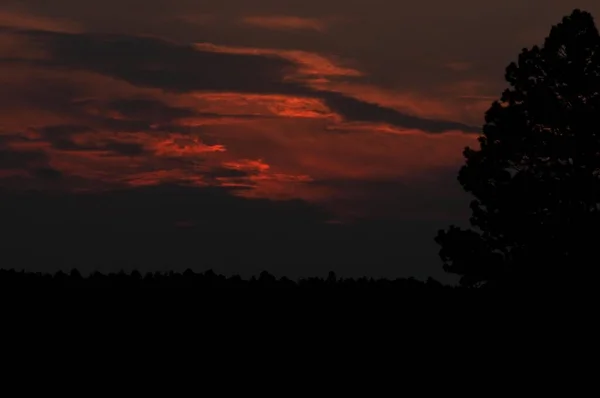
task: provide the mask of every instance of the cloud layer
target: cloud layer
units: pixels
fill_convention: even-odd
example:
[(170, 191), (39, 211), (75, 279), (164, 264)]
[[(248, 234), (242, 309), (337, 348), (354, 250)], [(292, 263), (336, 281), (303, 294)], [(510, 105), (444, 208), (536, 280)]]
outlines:
[[(286, 2), (225, 0), (200, 4), (190, 0), (132, 0), (125, 2), (110, 0), (98, 4), (76, 1), (6, 0), (0, 8), (0, 186), (8, 196), (33, 189), (50, 196), (76, 192), (94, 195), (116, 190), (154, 197), (167, 185), (184, 186), (201, 207), (210, 202), (205, 190), (218, 189), (223, 200), (237, 200), (231, 214), (262, 199), (271, 206), (289, 202), (318, 207), (335, 220), (384, 220), (395, 225), (378, 228), (377, 239), (386, 240), (389, 251), (396, 242), (403, 242), (403, 258), (435, 268), (435, 249), (427, 237), (448, 222), (464, 219), (467, 200), (454, 180), (464, 146), (474, 145), (484, 112), (503, 89), (503, 69), (523, 46), (534, 45), (569, 8), (554, 1), (528, 5), (512, 0), (499, 9), (471, 0), (450, 3), (437, 0), (401, 5), (381, 0), (371, 2), (331, 0)], [(279, 216), (291, 220), (310, 216), (295, 210)], [(578, 5), (593, 12), (600, 11), (594, 1)], [(382, 249), (381, 264), (391, 252)], [(193, 213), (194, 205), (186, 204), (186, 211)]]
[[(478, 128), (460, 122), (419, 116), (360, 96), (360, 92), (344, 92), (335, 89), (340, 79), (360, 82), (364, 75), (359, 71), (339, 64), (325, 56), (304, 51), (231, 47), (208, 44), (182, 44), (158, 38), (143, 36), (62, 32), (9, 26), (0, 30), (6, 42), (12, 40), (21, 45), (1, 61), (7, 87), (14, 94), (4, 100), (3, 106), (14, 111), (13, 116), (4, 122), (3, 147), (26, 159), (34, 153), (45, 155), (47, 166), (65, 177), (71, 175), (114, 186), (148, 184), (162, 182), (180, 182), (253, 188), (247, 195), (295, 195), (311, 199), (319, 189), (298, 187), (325, 178), (345, 178), (348, 173), (328, 174), (327, 160), (336, 154), (335, 149), (361, 140), (390, 141), (393, 147), (404, 139), (390, 136), (451, 133), (460, 141), (463, 134), (477, 132)], [(28, 169), (26, 161), (23, 168), (11, 167), (13, 174), (39, 176), (37, 169)], [(328, 145), (330, 152), (316, 155), (306, 152), (305, 139), (315, 142), (312, 152), (321, 152), (319, 146)], [(248, 164), (243, 176), (233, 165)], [(130, 173), (113, 173), (126, 163)], [(277, 162), (280, 152), (287, 159)], [(290, 130), (296, 130), (296, 139), (290, 136)]]

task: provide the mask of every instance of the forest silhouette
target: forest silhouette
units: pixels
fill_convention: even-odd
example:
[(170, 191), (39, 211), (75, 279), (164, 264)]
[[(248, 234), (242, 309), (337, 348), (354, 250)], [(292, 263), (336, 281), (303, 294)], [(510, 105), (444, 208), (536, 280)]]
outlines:
[(60, 271), (53, 274), (47, 273), (10, 270), (0, 270), (0, 287), (6, 288), (23, 287), (69, 287), (78, 288), (95, 287), (99, 288), (116, 287), (191, 288), (199, 287), (220, 288), (244, 288), (248, 287), (273, 288), (302, 288), (306, 289), (337, 288), (362, 288), (424, 290), (441, 290), (456, 289), (456, 287), (444, 285), (430, 277), (425, 281), (420, 281), (414, 278), (400, 278), (393, 280), (381, 278), (377, 279), (364, 277), (360, 278), (337, 278), (334, 272), (330, 272), (327, 278), (310, 277), (293, 280), (286, 277), (277, 278), (266, 271), (261, 272), (258, 277), (254, 276), (248, 279), (244, 279), (237, 275), (227, 277), (209, 270), (202, 273), (197, 273), (189, 269), (181, 273), (172, 271), (166, 272), (148, 272), (143, 275), (137, 270), (127, 273), (123, 271), (108, 273), (94, 272), (84, 278), (76, 268), (67, 273)]
[[(0, 270), (0, 287), (257, 287), (342, 288), (363, 287), (429, 290), (446, 290), (484, 288), (513, 288), (539, 286), (573, 286), (588, 280), (598, 255), (596, 244), (600, 238), (600, 42), (600, 36), (590, 13), (577, 9), (553, 27), (542, 45), (523, 49), (517, 60), (506, 67), (505, 79), (510, 85), (485, 113), (485, 121), (477, 149), (466, 147), (463, 153), (465, 160), (457, 178), (463, 189), (474, 197), (470, 205), (472, 229), (463, 229), (452, 225), (435, 236), (444, 270), (461, 278), (458, 286), (447, 286), (431, 278), (421, 281), (414, 279), (337, 278), (333, 271), (327, 278), (314, 277), (295, 280), (284, 277), (278, 278), (265, 271), (251, 278), (219, 275), (210, 270), (199, 274), (192, 270), (142, 273), (137, 270), (105, 273), (95, 271), (85, 278), (77, 269), (52, 273)], [(216, 191), (208, 196), (216, 203), (231, 201), (243, 207), (254, 206), (253, 217), (246, 225), (263, 225), (262, 233), (279, 237), (284, 223), (295, 223), (289, 238), (294, 242), (301, 236), (330, 235), (340, 232), (334, 224), (326, 230), (315, 230), (313, 222), (325, 222), (326, 215), (292, 201), (271, 211), (268, 202), (240, 202)], [(107, 236), (138, 236), (140, 253), (152, 238), (158, 245), (163, 238), (175, 234), (166, 228), (158, 235), (146, 228), (144, 215), (123, 210), (123, 224), (111, 229), (100, 212), (90, 221)], [(39, 212), (31, 218), (47, 218), (49, 226), (65, 222), (47, 198), (40, 202), (30, 195), (4, 203), (4, 222), (15, 236), (29, 237), (32, 231), (19, 229), (22, 219), (15, 209), (27, 202)], [(79, 214), (73, 213), (72, 228), (68, 236), (71, 242), (77, 242), (81, 235), (78, 225), (99, 207), (94, 198), (89, 198)], [(211, 210), (198, 218), (215, 217), (223, 231), (210, 231), (216, 241), (227, 238), (233, 229)], [(176, 214), (180, 206), (159, 204), (172, 213), (163, 213), (164, 225), (185, 214)], [(280, 252), (290, 256), (303, 254), (302, 248), (282, 248)], [(58, 239), (48, 243), (48, 250), (62, 250)], [(286, 216), (290, 210), (303, 215), (293, 220)], [(126, 230), (126, 220), (139, 230)], [(184, 192), (176, 198), (193, 200)], [(81, 246), (82, 256), (92, 249)], [(16, 254), (22, 257), (28, 254), (22, 251)], [(72, 204), (65, 202), (65, 208), (72, 208)], [(130, 194), (119, 194), (120, 200)], [(243, 250), (253, 250), (250, 244)], [(40, 234), (52, 235), (50, 230)]]

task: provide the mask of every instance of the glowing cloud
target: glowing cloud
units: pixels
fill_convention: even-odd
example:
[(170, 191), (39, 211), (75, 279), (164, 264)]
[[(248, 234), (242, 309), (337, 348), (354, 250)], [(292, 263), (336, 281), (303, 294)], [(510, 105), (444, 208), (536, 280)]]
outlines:
[(340, 66), (337, 61), (331, 57), (311, 52), (295, 50), (288, 50), (268, 48), (258, 48), (227, 46), (222, 46), (209, 43), (196, 43), (195, 46), (199, 50), (219, 53), (273, 56), (291, 61), (300, 67), (291, 77), (297, 77), (300, 75), (315, 77), (319, 76), (324, 77), (358, 77), (363, 76), (363, 73), (356, 69)]
[(197, 138), (186, 136), (179, 134), (172, 134), (169, 138), (163, 141), (156, 142), (153, 148), (157, 156), (191, 156), (214, 152), (225, 152), (226, 150), (223, 145), (207, 145), (203, 143)]

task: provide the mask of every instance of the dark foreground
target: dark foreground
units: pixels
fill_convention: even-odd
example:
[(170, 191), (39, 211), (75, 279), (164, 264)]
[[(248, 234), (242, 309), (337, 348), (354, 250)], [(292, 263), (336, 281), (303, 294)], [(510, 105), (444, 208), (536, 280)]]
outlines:
[(203, 273), (198, 273), (188, 270), (183, 273), (170, 272), (166, 273), (148, 273), (143, 275), (136, 270), (128, 274), (123, 272), (104, 274), (95, 272), (84, 278), (76, 269), (67, 274), (61, 271), (54, 274), (48, 274), (10, 270), (0, 270), (0, 287), (6, 288), (25, 287), (96, 287), (100, 288), (117, 287), (197, 288), (195, 287), (227, 288), (263, 287), (272, 288), (329, 288), (333, 287), (352, 288), (385, 288), (419, 290), (441, 290), (456, 289), (455, 287), (444, 285), (431, 278), (424, 282), (412, 278), (394, 279), (396, 280), (365, 278), (354, 279), (338, 278), (331, 271), (326, 279), (313, 277), (295, 281), (284, 277), (278, 278), (266, 272), (262, 272), (258, 278), (243, 279), (239, 276), (232, 276), (228, 277), (216, 274), (210, 270)]

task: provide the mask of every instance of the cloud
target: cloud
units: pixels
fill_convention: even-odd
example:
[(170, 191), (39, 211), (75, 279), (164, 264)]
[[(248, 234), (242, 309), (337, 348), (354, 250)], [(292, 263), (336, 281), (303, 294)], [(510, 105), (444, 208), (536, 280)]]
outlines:
[(183, 134), (170, 134), (165, 138), (157, 141), (151, 146), (154, 150), (157, 156), (174, 157), (204, 155), (202, 154), (225, 152), (226, 148), (222, 145), (218, 144), (212, 145), (207, 144), (197, 137)]
[(190, 108), (176, 107), (170, 106), (161, 101), (154, 99), (140, 99), (120, 99), (109, 102), (106, 106), (107, 110), (117, 112), (120, 116), (131, 119), (145, 120), (151, 123), (173, 123), (176, 119), (188, 118), (197, 115), (196, 111)]
[[(284, 198), (296, 197), (315, 202), (327, 201), (339, 194), (326, 191), (320, 181), (346, 180), (375, 181), (407, 180), (428, 170), (447, 167), (457, 171), (462, 160), (461, 152), (467, 145), (471, 146), (477, 143), (477, 136), (458, 132), (445, 134), (425, 134), (418, 130), (395, 132), (379, 130), (380, 126), (372, 123), (363, 123), (358, 125), (334, 124), (346, 133), (332, 133), (328, 131), (329, 124), (324, 120), (306, 118), (284, 120), (280, 119), (264, 120), (257, 124), (240, 125), (233, 129), (226, 125), (210, 125), (203, 128), (203, 136), (216, 138), (228, 149), (223, 158), (223, 164), (255, 172), (261, 168), (260, 176), (249, 179), (255, 184), (253, 190), (242, 193), (248, 195)], [(376, 189), (365, 190), (373, 199), (373, 206), (377, 206), (378, 201)], [(450, 177), (451, 182), (455, 184), (455, 177)], [(339, 209), (333, 203), (332, 209)], [(355, 209), (362, 210), (362, 204)]]
[(145, 87), (154, 87), (176, 92), (188, 92), (198, 90), (236, 91), (247, 92), (277, 92), (303, 89), (292, 84), (283, 83), (284, 70), (294, 66), (288, 61), (273, 57), (259, 57), (243, 54), (229, 54), (200, 51), (189, 45), (181, 45), (155, 38), (135, 36), (88, 34), (71, 34), (41, 31), (20, 31), (19, 34), (24, 35), (38, 45), (47, 49), (52, 57), (40, 65), (47, 67), (87, 70), (124, 80), (134, 85)]
[(315, 89), (310, 86), (310, 78), (334, 76), (359, 77), (361, 73), (351, 69), (338, 67), (321, 56), (298, 52), (267, 50), (243, 51), (233, 48), (202, 46), (187, 46), (153, 38), (116, 35), (72, 34), (37, 31), (20, 31), (19, 34), (24, 35), (50, 52), (51, 58), (45, 61), (29, 61), (42, 67), (90, 71), (123, 80), (136, 86), (161, 89), (180, 93), (203, 92), (228, 92), (262, 94), (277, 94), (300, 98), (314, 98), (322, 101), (346, 120), (382, 122), (405, 128), (415, 128), (434, 133), (458, 129), (468, 132), (478, 132), (476, 128), (458, 123), (432, 119), (426, 119), (404, 114), (398, 110), (371, 103), (336, 92)]
[(55, 180), (61, 179), (63, 177), (63, 173), (58, 170), (48, 167), (43, 167), (45, 168), (41, 168), (34, 171), (34, 175), (42, 179)]
[(454, 84), (438, 87), (438, 93), (434, 95), (408, 90), (401, 91), (367, 84), (359, 81), (337, 81), (333, 82), (322, 82), (310, 84), (316, 90), (321, 90), (340, 93), (345, 96), (353, 98), (385, 108), (391, 108), (405, 115), (415, 116), (424, 119), (459, 122), (475, 130), (483, 124), (483, 115), (490, 105), (497, 97), (482, 94), (486, 91), (480, 84)]
[(25, 29), (36, 29), (55, 32), (77, 32), (81, 31), (80, 25), (72, 21), (45, 17), (8, 10), (4, 10), (0, 9), (0, 27), (5, 27)]
[(72, 136), (77, 134), (89, 132), (90, 128), (86, 126), (76, 125), (54, 125), (50, 126), (46, 126), (38, 130), (44, 137), (51, 140), (58, 139), (70, 138)]
[[(104, 138), (102, 134), (98, 134), (91, 128), (87, 126), (73, 125), (56, 125), (52, 126), (46, 126), (36, 130), (40, 135), (40, 142), (49, 142), (53, 148), (63, 151), (79, 151), (102, 152), (107, 152), (119, 155), (130, 156), (138, 156), (145, 153), (144, 145), (136, 142), (131, 142), (119, 141), (115, 138)], [(89, 138), (86, 140), (81, 138)]]
[(217, 167), (206, 172), (204, 175), (209, 176), (216, 179), (219, 178), (237, 178), (246, 177), (252, 174), (246, 171), (240, 169), (225, 167)]
[(286, 73), (295, 72), (298, 78), (305, 77), (356, 77), (363, 76), (363, 73), (356, 69), (340, 66), (330, 58), (316, 53), (304, 51), (269, 48), (243, 47), (217, 45), (210, 43), (195, 43), (194, 47), (202, 51), (206, 51), (227, 54), (242, 54), (258, 56), (276, 57), (290, 61), (296, 67), (297, 71), (289, 70)]
[(0, 149), (0, 169), (26, 169), (32, 167), (45, 165), (47, 163), (48, 159), (47, 155), (41, 151), (18, 151), (11, 149)]
[(446, 121), (442, 120), (430, 119), (404, 114), (393, 109), (364, 101), (337, 93), (331, 92), (321, 92), (320, 95), (324, 100), (325, 104), (332, 110), (342, 115), (349, 121), (376, 122), (385, 123), (407, 129), (417, 129), (433, 133), (440, 133), (450, 131), (461, 131), (471, 133), (479, 133), (481, 129), (475, 126), (470, 126), (462, 123)]
[[(398, 104), (352, 89), (342, 90), (341, 82), (367, 86), (365, 73), (333, 57), (304, 51), (248, 48), (210, 45), (183, 45), (160, 39), (124, 35), (72, 34), (11, 30), (11, 35), (20, 35), (27, 45), (46, 49), (45, 56), (0, 65), (8, 72), (0, 77), (12, 96), (0, 100), (0, 105), (11, 116), (0, 123), (28, 137), (28, 141), (10, 146), (15, 151), (39, 151), (47, 157), (46, 164), (27, 166), (27, 173), (41, 177), (45, 167), (62, 174), (61, 178), (45, 178), (66, 190), (143, 187), (171, 183), (197, 187), (217, 186), (235, 188), (235, 194), (246, 198), (301, 199), (314, 203), (323, 203), (335, 210), (337, 205), (328, 200), (352, 191), (350, 181), (363, 181), (375, 203), (387, 203), (368, 185), (367, 181), (393, 181), (429, 167), (455, 164), (465, 143), (470, 143), (476, 136), (456, 133), (476, 131), (469, 124), (447, 121), (435, 114), (424, 116), (396, 109)], [(367, 201), (352, 200), (355, 210), (367, 209)]]
[[(424, 246), (415, 240), (417, 235), (428, 241), (438, 227), (434, 221), (451, 219), (457, 201), (454, 173), (460, 165), (462, 148), (476, 141), (475, 126), (480, 121), (467, 117), (468, 108), (482, 106), (488, 87), (468, 82), (467, 76), (444, 68), (450, 60), (473, 62), (468, 79), (482, 81), (479, 63), (461, 53), (433, 54), (436, 47), (419, 47), (419, 55), (403, 24), (391, 24), (396, 17), (365, 25), (357, 13), (357, 25), (340, 26), (326, 17), (331, 11), (271, 10), (253, 5), (253, 12), (217, 13), (213, 20), (189, 18), (187, 24), (173, 17), (180, 14), (198, 15), (197, 3), (183, 11), (177, 2), (163, 11), (154, 1), (141, 8), (137, 18), (116, 11), (111, 0), (112, 12), (71, 1), (70, 6), (38, 3), (50, 15), (74, 17), (85, 29), (76, 31), (25, 24), (0, 28), (0, 82), (6, 95), (0, 96), (2, 150), (14, 153), (11, 169), (2, 169), (0, 187), (21, 191), (28, 188), (95, 192), (88, 197), (72, 196), (75, 208), (87, 200), (100, 204), (110, 226), (93, 235), (99, 242), (124, 225), (129, 229), (110, 242), (115, 247), (112, 256), (129, 253), (117, 263), (184, 263), (186, 258), (198, 264), (212, 263), (241, 252), (238, 269), (264, 264), (275, 267), (282, 258), (318, 269), (319, 262), (375, 272), (395, 269), (398, 264), (419, 264)], [(304, 235), (286, 228), (284, 220), (302, 218), (296, 211), (278, 213), (282, 224), (261, 225), (251, 213), (266, 215), (252, 206), (258, 198), (270, 198), (262, 205), (271, 208), (288, 199), (297, 199), (286, 207), (319, 204), (338, 216), (393, 219), (394, 227), (371, 226), (336, 246), (336, 242), (315, 243), (304, 257), (294, 261), (291, 254), (305, 250), (300, 242)], [(237, 22), (240, 15), (271, 16), (290, 11), (321, 23), (323, 29), (303, 28), (275, 31)], [(160, 251), (150, 231), (163, 230), (174, 234)], [(350, 236), (319, 227), (311, 230), (302, 229), (308, 236)], [(180, 229), (163, 226), (184, 223), (200, 234), (187, 235), (178, 243)], [(91, 233), (103, 217), (93, 215), (80, 221)], [(248, 237), (286, 235), (291, 239), (286, 242), (252, 240)], [(76, 214), (85, 215), (85, 206), (73, 213), (63, 209), (76, 232)], [(117, 220), (127, 207), (135, 208), (136, 217)], [(77, 253), (72, 259), (94, 251), (93, 242)], [(216, 186), (226, 190), (224, 195), (204, 195)], [(447, 178), (448, 184), (427, 176), (428, 172)], [(344, 247), (364, 248), (363, 252), (347, 254)], [(54, 239), (56, 245), (68, 240), (68, 233)], [(373, 40), (374, 31), (385, 31), (381, 39)], [(164, 184), (179, 184), (182, 190), (166, 188)], [(121, 193), (99, 193), (119, 187)], [(267, 252), (268, 262), (255, 254)], [(33, 209), (62, 209), (32, 205)], [(118, 207), (111, 214), (107, 202)], [(137, 35), (150, 31), (158, 37)], [(373, 239), (386, 244), (364, 244)], [(386, 36), (387, 29), (402, 32)], [(158, 197), (176, 195), (172, 201)], [(209, 214), (198, 215), (198, 206)], [(434, 250), (429, 263), (437, 261)], [(41, 233), (35, 242), (45, 242)], [(274, 246), (273, 254), (263, 248)]]
[(245, 24), (267, 29), (280, 30), (307, 30), (321, 32), (326, 29), (326, 23), (315, 18), (305, 18), (293, 16), (245, 16), (247, 17), (242, 17), (241, 22)]
[(146, 152), (144, 146), (138, 143), (126, 142), (111, 141), (106, 143), (102, 148), (109, 151), (119, 155), (132, 156), (140, 156)]
[[(62, 179), (63, 173), (55, 169), (51, 165), (51, 160), (46, 151), (42, 149), (34, 147), (19, 147), (19, 144), (28, 143), (27, 139), (20, 135), (15, 135), (3, 134), (0, 130), (0, 187), (21, 187), (19, 188), (31, 187), (31, 183), (38, 188), (43, 188), (46, 182), (54, 182)], [(22, 183), (27, 180), (29, 183)]]
[[(340, 116), (330, 111), (320, 98), (302, 97), (278, 94), (260, 94), (232, 93), (222, 92), (220, 93), (195, 93), (194, 97), (202, 101), (202, 106), (219, 113), (225, 117), (254, 118), (272, 119), (277, 117), (290, 118), (320, 118), (339, 119)], [(185, 122), (190, 124), (191, 120)]]

